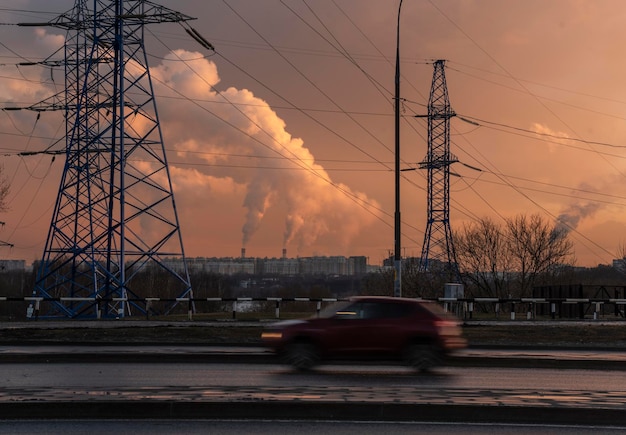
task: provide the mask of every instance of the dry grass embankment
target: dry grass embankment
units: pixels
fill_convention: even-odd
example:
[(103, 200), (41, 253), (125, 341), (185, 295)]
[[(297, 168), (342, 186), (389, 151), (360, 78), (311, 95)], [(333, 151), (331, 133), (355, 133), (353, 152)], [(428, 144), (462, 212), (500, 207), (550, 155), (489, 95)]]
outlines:
[[(210, 322), (200, 321), (180, 321), (176, 322), (123, 320), (123, 321), (108, 320), (90, 322), (80, 321), (49, 322), (45, 321), (22, 323), (5, 322), (0, 324), (0, 344), (100, 344), (104, 345), (123, 344), (137, 344), (260, 345), (260, 332), (267, 322), (233, 321)], [(570, 322), (533, 322), (518, 321), (514, 322), (468, 322), (463, 326), (464, 333), (471, 346), (526, 346), (549, 347), (581, 347), (626, 349), (626, 322), (594, 322), (590, 321)]]

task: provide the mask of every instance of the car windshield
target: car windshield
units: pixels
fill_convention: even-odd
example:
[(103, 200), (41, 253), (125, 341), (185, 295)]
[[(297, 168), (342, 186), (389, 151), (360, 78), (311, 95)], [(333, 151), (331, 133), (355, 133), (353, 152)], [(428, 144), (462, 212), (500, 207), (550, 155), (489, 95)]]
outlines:
[(388, 317), (403, 317), (409, 314), (412, 308), (417, 306), (432, 316), (442, 319), (457, 320), (454, 316), (447, 312), (440, 306), (436, 303), (432, 302), (422, 301), (419, 305), (400, 303), (366, 302), (351, 300), (353, 301), (341, 301), (330, 304), (321, 310), (315, 317), (328, 319), (338, 316), (342, 318), (365, 318)]
[(442, 319), (457, 320), (455, 316), (445, 311), (443, 307), (434, 302), (421, 302), (420, 306), (436, 316)]
[(334, 316), (339, 312), (343, 310), (354, 302), (350, 301), (340, 301), (342, 302), (337, 302), (330, 305), (321, 310), (318, 317), (321, 318), (330, 318)]

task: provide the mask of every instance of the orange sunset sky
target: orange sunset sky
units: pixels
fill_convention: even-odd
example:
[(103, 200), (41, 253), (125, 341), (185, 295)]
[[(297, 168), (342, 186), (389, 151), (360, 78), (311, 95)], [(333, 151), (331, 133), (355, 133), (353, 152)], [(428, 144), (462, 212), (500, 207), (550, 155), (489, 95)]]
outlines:
[[(253, 257), (278, 257), (285, 247), (289, 257), (319, 255), (366, 255), (370, 264), (379, 264), (393, 251), (394, 173), (394, 78), (398, 0), (154, 0), (160, 4), (197, 18), (189, 24), (216, 47), (214, 53), (201, 46), (177, 24), (152, 24), (146, 27), (146, 43), (186, 256), (238, 256), (242, 247)], [(452, 166), (451, 193), (451, 229), (486, 216), (498, 222), (521, 213), (538, 213), (551, 222), (563, 219), (570, 227), (578, 265), (610, 264), (626, 243), (626, 2), (619, 0), (404, 0), (400, 20), (401, 86), (401, 167), (416, 167), (426, 154), (427, 120), (414, 116), (425, 114), (433, 72), (432, 59), (445, 59), (450, 105), (459, 116), (452, 119), (451, 151), (461, 162)], [(0, 239), (14, 247), (0, 247), (0, 258), (37, 260), (42, 254), (63, 167), (63, 156), (19, 153), (63, 148), (64, 122), (60, 112), (0, 111), (0, 163), (11, 186)], [(63, 90), (63, 68), (16, 65), (21, 62), (63, 58), (64, 31), (50, 27), (20, 27), (9, 24), (48, 21), (73, 7), (73, 0), (6, 0), (0, 8), (0, 107), (25, 107)], [(401, 193), (403, 256), (419, 256), (426, 226), (426, 172), (417, 170), (402, 172)]]

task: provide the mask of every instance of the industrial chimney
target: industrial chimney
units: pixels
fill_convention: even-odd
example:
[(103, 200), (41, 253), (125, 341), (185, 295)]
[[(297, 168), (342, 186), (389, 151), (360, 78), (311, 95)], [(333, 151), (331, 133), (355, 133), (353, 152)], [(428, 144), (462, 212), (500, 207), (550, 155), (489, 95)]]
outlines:
[(242, 247), (241, 250), (241, 257), (243, 260), (246, 256), (246, 251), (245, 247)]

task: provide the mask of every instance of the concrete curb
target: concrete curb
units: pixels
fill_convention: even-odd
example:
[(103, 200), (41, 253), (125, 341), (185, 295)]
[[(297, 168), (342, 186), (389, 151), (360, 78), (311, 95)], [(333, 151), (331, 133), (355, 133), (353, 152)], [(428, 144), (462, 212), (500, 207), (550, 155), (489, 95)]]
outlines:
[(283, 419), (296, 420), (411, 421), (532, 424), (603, 425), (621, 426), (626, 425), (626, 414), (623, 409), (521, 406), (389, 403), (354, 402), (258, 401), (207, 402), (170, 400), (166, 401), (113, 401), (99, 400), (95, 401), (69, 401), (21, 402), (3, 403), (0, 409), (0, 420), (13, 419), (152, 419), (156, 418), (165, 419), (255, 419), (270, 420)]
[[(222, 346), (218, 352), (205, 351), (189, 352), (165, 352), (149, 350), (143, 351), (124, 351), (118, 352), (114, 350), (99, 351), (95, 348), (87, 350), (74, 350), (70, 352), (63, 352), (45, 351), (0, 353), (0, 364), (77, 363), (187, 363), (242, 364), (276, 364), (280, 362), (276, 356), (268, 352), (258, 351), (228, 351)], [(523, 353), (513, 356), (492, 356), (486, 351), (484, 355), (458, 356), (449, 357), (445, 365), (453, 367), (502, 367), (534, 369), (538, 368), (557, 369), (588, 369), (618, 371), (626, 371), (626, 361), (619, 359), (602, 358), (586, 355), (582, 357), (571, 359), (564, 359), (556, 357), (539, 358), (532, 355)], [(392, 361), (391, 364), (400, 365), (401, 363)], [(332, 364), (341, 364), (345, 362), (337, 361)]]

